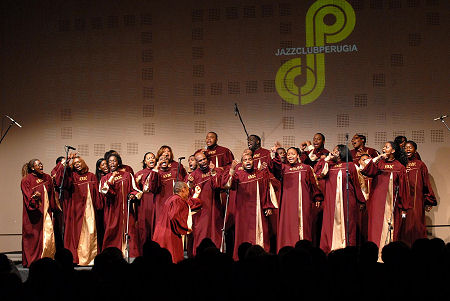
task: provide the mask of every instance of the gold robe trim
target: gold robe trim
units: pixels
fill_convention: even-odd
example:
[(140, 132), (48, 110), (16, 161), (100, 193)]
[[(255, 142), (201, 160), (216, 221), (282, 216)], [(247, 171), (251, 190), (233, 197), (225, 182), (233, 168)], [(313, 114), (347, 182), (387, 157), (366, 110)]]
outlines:
[(263, 226), (262, 224), (261, 205), (260, 200), (259, 185), (259, 181), (257, 181), (256, 186), (257, 193), (256, 202), (257, 202), (256, 207), (256, 228), (255, 226), (256, 233), (255, 244), (260, 246), (264, 248)]
[(301, 176), (301, 172), (299, 172), (298, 187), (299, 192), (298, 193), (298, 207), (299, 225), (299, 240), (303, 240), (304, 239), (303, 220), (302, 198), (302, 193)]
[[(394, 208), (393, 199), (393, 174), (392, 171), (389, 180), (388, 191), (386, 196), (385, 209), (383, 220), (383, 224), (381, 236), (379, 244), (379, 256), (378, 261), (382, 263), (381, 255), (383, 247), (393, 241), (394, 225), (394, 216), (393, 212)], [(391, 224), (392, 228), (391, 232), (389, 232), (389, 224)]]
[(92, 265), (97, 254), (97, 235), (95, 219), (95, 211), (93, 205), (92, 198), (89, 187), (88, 183), (88, 192), (87, 196), (85, 214), (84, 212), (83, 220), (77, 252), (79, 261), (79, 265), (85, 266), (86, 265)]
[(342, 187), (342, 170), (339, 170), (337, 177), (336, 195), (335, 202), (335, 207), (333, 227), (333, 234), (332, 241), (331, 250), (341, 249), (346, 247), (345, 225), (344, 208), (343, 206), (344, 202)]
[(53, 259), (56, 250), (55, 243), (54, 231), (53, 227), (53, 223), (49, 213), (49, 202), (47, 189), (44, 184), (44, 194), (43, 222), (43, 241), (41, 258), (48, 257)]

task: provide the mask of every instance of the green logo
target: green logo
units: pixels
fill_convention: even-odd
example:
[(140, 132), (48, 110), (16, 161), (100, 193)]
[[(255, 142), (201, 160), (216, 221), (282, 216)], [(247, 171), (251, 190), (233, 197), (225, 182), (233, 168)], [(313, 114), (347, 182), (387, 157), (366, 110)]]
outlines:
[[(317, 0), (308, 10), (306, 16), (306, 47), (314, 48), (316, 50), (311, 54), (306, 54), (306, 65), (301, 63), (301, 58), (295, 58), (288, 61), (281, 66), (277, 72), (275, 80), (276, 89), (281, 98), (290, 103), (297, 105), (300, 103), (302, 105), (308, 104), (314, 101), (320, 96), (324, 89), (325, 85), (325, 55), (323, 51), (327, 44), (332, 44), (340, 42), (349, 36), (355, 27), (356, 20), (355, 13), (351, 5), (346, 0)], [(294, 83), (295, 78), (300, 75), (306, 76), (306, 81), (304, 85), (300, 87)], [(330, 25), (325, 24), (324, 19), (328, 15), (333, 15), (336, 20), (334, 24)]]

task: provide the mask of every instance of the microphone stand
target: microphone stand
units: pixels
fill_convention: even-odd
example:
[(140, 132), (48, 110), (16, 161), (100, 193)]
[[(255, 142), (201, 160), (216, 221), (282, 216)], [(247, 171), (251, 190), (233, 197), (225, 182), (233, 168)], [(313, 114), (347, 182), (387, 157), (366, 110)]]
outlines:
[(238, 108), (237, 103), (235, 103), (235, 116), (236, 114), (239, 118), (242, 125), (247, 136), (248, 139), (249, 135), (247, 131), (244, 123), (241, 116), (240, 112)]
[(3, 135), (2, 136), (0, 140), (0, 145), (1, 143), (5, 137), (12, 126), (14, 123), (15, 125), (14, 121), (11, 121), (7, 129)]
[(130, 263), (130, 250), (129, 243), (131, 236), (130, 238), (129, 231), (130, 212), (131, 204), (131, 199), (132, 195), (130, 192), (127, 197), (127, 220), (125, 236), (126, 244), (126, 254), (127, 262)]
[(220, 248), (220, 252), (224, 253), (226, 251), (225, 238), (225, 231), (227, 215), (229, 200), (229, 189), (227, 189), (226, 192), (227, 196), (226, 199), (225, 210), (223, 226), (221, 230), (222, 232), (221, 244)]
[[(64, 215), (63, 207), (64, 209), (63, 201), (64, 203), (64, 192), (63, 194), (64, 189), (64, 185), (66, 177), (67, 167), (69, 163), (68, 161), (68, 157), (69, 149), (66, 145), (64, 148), (66, 153), (65, 160), (64, 168), (63, 173), (62, 180), (59, 187), (58, 188), (58, 199), (61, 206), (61, 210)], [(63, 222), (63, 224), (62, 232), (61, 234), (64, 242), (64, 228), (65, 226)]]
[(349, 153), (348, 142), (349, 136), (347, 132), (346, 137), (346, 148), (347, 146), (346, 153), (346, 192), (347, 200), (346, 205), (347, 209), (346, 228), (346, 247), (349, 243), (349, 214), (350, 216), (349, 207), (349, 155), (348, 157)]
[(441, 117), (435, 119), (435, 121), (440, 120), (446, 127), (450, 132), (450, 129), (446, 122), (445, 123), (445, 118), (447, 118), (446, 114), (445, 116), (441, 116)]
[(392, 242), (392, 232), (394, 229), (392, 225), (396, 203), (399, 189), (399, 186), (396, 186), (395, 189), (395, 195), (393, 204), (393, 208), (392, 210), (390, 219), (388, 223), (389, 228), (388, 229), (388, 235), (386, 238), (385, 243), (386, 245), (391, 242)]

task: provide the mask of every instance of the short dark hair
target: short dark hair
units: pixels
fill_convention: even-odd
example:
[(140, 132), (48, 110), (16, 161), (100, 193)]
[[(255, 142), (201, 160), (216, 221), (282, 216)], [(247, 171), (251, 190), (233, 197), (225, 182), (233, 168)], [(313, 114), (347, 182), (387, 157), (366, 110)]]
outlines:
[(361, 134), (356, 135), (363, 141), (363, 145), (364, 144), (367, 142), (366, 136)]
[(339, 157), (340, 161), (345, 162), (347, 159), (347, 155), (348, 157), (348, 162), (352, 162), (353, 160), (351, 153), (346, 145), (341, 144), (337, 145), (337, 146), (339, 153)]
[(121, 167), (123, 165), (122, 160), (119, 154), (115, 153), (111, 153), (111, 155), (110, 153), (106, 159), (107, 163), (109, 163), (109, 161), (110, 157), (114, 157), (112, 156), (116, 157), (116, 158), (118, 162), (118, 167)]
[(188, 187), (186, 183), (181, 181), (177, 181), (179, 182), (175, 182), (174, 187), (174, 192), (175, 194), (180, 192), (184, 187)]
[(406, 141), (406, 143), (412, 144), (416, 151), (417, 149), (417, 145), (414, 141), (410, 140)]
[(405, 136), (398, 135), (400, 136), (395, 137), (394, 142), (399, 143), (397, 144), (401, 144), (404, 140), (406, 143), (407, 139)]
[(249, 135), (248, 138), (253, 137), (260, 143), (261, 143), (261, 138), (259, 136), (252, 134), (253, 135)]
[(217, 133), (213, 131), (209, 131), (207, 134), (211, 133), (215, 135), (216, 139), (218, 139), (218, 137)]
[(62, 161), (62, 159), (66, 158), (63, 156), (59, 156), (56, 160), (56, 164), (57, 164)]
[(316, 134), (316, 135), (320, 135), (322, 138), (325, 143), (325, 138), (324, 134), (323, 134), (319, 132), (317, 133)]

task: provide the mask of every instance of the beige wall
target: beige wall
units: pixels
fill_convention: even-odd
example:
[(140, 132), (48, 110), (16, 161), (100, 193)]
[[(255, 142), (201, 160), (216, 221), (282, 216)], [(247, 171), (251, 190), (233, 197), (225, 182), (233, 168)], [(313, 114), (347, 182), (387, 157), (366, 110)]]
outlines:
[[(448, 43), (449, 1), (401, 0), (378, 1), (360, 0), (349, 1), (355, 9), (356, 27), (343, 44), (357, 44), (358, 52), (326, 54), (326, 87), (314, 103), (303, 106), (294, 106), (283, 101), (274, 88), (275, 75), (282, 62), (296, 56), (278, 57), (273, 54), (279, 47), (303, 47), (305, 43), (305, 13), (313, 1), (240, 1), (94, 1), (63, 1), (37, 5), (32, 1), (2, 1), (1, 48), (0, 114), (12, 115), (24, 128), (13, 128), (0, 146), (0, 219), (1, 233), (20, 233), (22, 209), (20, 187), (20, 171), (23, 163), (34, 157), (40, 158), (49, 174), (57, 156), (62, 155), (64, 144), (76, 146), (93, 171), (95, 160), (112, 147), (121, 153), (125, 163), (138, 170), (145, 151), (155, 151), (163, 144), (172, 145), (176, 156), (187, 156), (203, 145), (206, 132), (212, 130), (219, 134), (219, 143), (229, 147), (236, 154), (241, 153), (246, 144), (244, 131), (233, 112), (233, 104), (237, 102), (249, 132), (261, 135), (266, 148), (278, 140), (287, 146), (309, 139), (318, 131), (325, 133), (327, 149), (342, 141), (345, 133), (364, 132), (368, 137), (368, 145), (378, 149), (386, 141), (401, 133), (418, 142), (420, 153), (430, 172), (440, 205), (429, 214), (429, 223), (435, 225), (450, 225), (449, 169), (450, 135), (441, 123), (432, 121), (434, 117), (450, 113)], [(0, 237), (0, 251), (20, 250), (20, 237)], [(450, 241), (450, 228), (435, 228), (432, 234)]]

